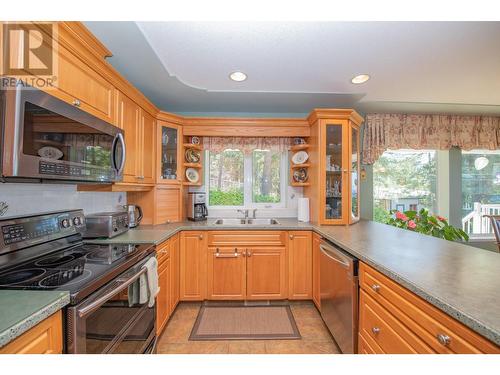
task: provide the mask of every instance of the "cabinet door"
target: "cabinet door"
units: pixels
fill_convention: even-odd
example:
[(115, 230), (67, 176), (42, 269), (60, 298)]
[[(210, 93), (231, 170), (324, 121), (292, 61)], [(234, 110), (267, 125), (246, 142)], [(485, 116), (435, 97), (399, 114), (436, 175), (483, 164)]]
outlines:
[(320, 283), (320, 245), (321, 237), (317, 234), (313, 232), (312, 245), (312, 258), (313, 266), (312, 264), (313, 273), (312, 288), (313, 286), (312, 295), (313, 301), (318, 309), (319, 310), (321, 309)]
[(181, 126), (162, 121), (159, 121), (157, 125), (157, 159), (156, 182), (160, 184), (180, 184), (182, 170), (181, 165), (184, 159), (181, 154), (182, 146)]
[[(110, 123), (114, 123), (114, 106), (115, 90), (114, 86), (82, 61), (77, 58), (64, 47), (59, 46), (59, 68), (57, 84), (58, 88), (55, 95), (71, 104), (76, 105), (83, 110)], [(51, 90), (47, 92), (53, 93)]]
[(119, 92), (118, 99), (118, 112), (117, 125), (124, 130), (124, 134), (126, 149), (126, 157), (125, 166), (123, 174), (123, 182), (132, 182), (136, 183), (140, 181), (141, 149), (140, 139), (141, 135), (139, 119), (139, 115), (140, 107), (133, 101), (123, 94)]
[(155, 219), (154, 224), (162, 224), (168, 222), (176, 222), (181, 221), (182, 215), (182, 195), (180, 186), (162, 186), (160, 185), (155, 187)]
[(360, 183), (359, 179), (360, 173), (360, 159), (359, 144), (360, 140), (359, 129), (357, 126), (350, 125), (349, 130), (349, 191), (350, 207), (348, 215), (349, 217), (349, 224), (359, 221), (360, 215)]
[(170, 285), (171, 281), (170, 279), (171, 275), (170, 256), (163, 261), (159, 267), (158, 274), (158, 281), (160, 290), (158, 294), (156, 299), (157, 309), (157, 335), (159, 335), (163, 330), (167, 322), (171, 312)]
[(208, 281), (207, 285), (208, 289), (208, 299), (217, 300), (244, 300), (246, 296), (246, 272), (245, 249), (232, 248), (220, 248), (210, 247), (208, 250), (208, 272)]
[(287, 298), (286, 257), (286, 247), (254, 247), (247, 249), (247, 299), (252, 300), (283, 299)]
[(339, 120), (334, 123), (326, 122), (322, 122), (321, 133), (321, 150), (320, 171), (324, 171), (320, 181), (320, 194), (321, 198), (320, 213), (321, 223), (332, 224), (347, 224), (348, 194), (347, 184), (349, 179), (348, 174), (349, 169), (348, 162), (348, 151), (349, 147), (348, 142), (349, 137), (347, 120)]
[(305, 231), (290, 231), (288, 244), (289, 272), (289, 299), (312, 299), (312, 236), (311, 232)]
[(206, 297), (207, 266), (206, 255), (206, 237), (204, 233), (200, 231), (194, 231), (192, 232), (182, 232), (181, 237), (180, 270), (180, 300), (185, 301), (203, 301)]
[(141, 109), (140, 114), (141, 112), (141, 143), (140, 147), (141, 157), (141, 171), (140, 175), (143, 183), (155, 183), (155, 146), (156, 124), (155, 118), (148, 113)]
[(170, 256), (171, 262), (171, 285), (170, 283), (171, 310), (173, 311), (177, 305), (179, 301), (179, 280), (180, 282), (179, 275), (179, 252), (180, 248), (179, 239), (179, 235), (177, 234), (171, 238), (171, 258)]

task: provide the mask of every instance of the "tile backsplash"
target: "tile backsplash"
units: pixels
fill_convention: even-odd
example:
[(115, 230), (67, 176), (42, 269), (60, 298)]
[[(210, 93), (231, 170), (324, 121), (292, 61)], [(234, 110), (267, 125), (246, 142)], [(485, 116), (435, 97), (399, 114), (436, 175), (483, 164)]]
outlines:
[(85, 214), (103, 211), (111, 211), (116, 210), (122, 205), (126, 204), (126, 193), (120, 192), (77, 192), (77, 185), (63, 184), (44, 184), (22, 183), (0, 183), (0, 203), (5, 202), (9, 207), (0, 218), (1, 219), (9, 217), (49, 211), (80, 208), (83, 209)]

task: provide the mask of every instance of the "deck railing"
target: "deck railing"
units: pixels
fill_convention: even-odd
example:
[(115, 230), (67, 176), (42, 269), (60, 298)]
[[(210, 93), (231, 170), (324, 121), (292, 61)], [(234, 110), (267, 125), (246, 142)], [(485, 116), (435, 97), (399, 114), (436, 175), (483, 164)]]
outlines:
[(493, 234), (493, 230), (491, 224), (490, 218), (489, 218), (484, 215), (500, 215), (500, 204), (482, 204), (479, 202), (474, 202), (472, 211), (464, 217), (462, 219), (462, 228), (466, 233), (471, 234)]

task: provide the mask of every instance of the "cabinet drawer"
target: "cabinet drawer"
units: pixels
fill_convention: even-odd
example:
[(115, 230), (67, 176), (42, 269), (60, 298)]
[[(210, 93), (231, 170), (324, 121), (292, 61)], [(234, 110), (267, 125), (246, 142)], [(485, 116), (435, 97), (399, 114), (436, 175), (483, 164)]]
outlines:
[(157, 246), (156, 250), (158, 265), (158, 267), (162, 267), (161, 266), (170, 255), (170, 241), (168, 240), (164, 242)]
[(360, 333), (358, 336), (358, 354), (384, 354), (384, 353), (377, 343), (373, 341), (370, 337), (366, 337), (364, 336)]
[(386, 309), (435, 351), (439, 353), (500, 353), (500, 348), (469, 329), (462, 324), (423, 300), (419, 297), (365, 264), (361, 263), (360, 268), (360, 286), (365, 292)]
[(286, 232), (282, 231), (210, 231), (208, 237), (208, 245), (211, 246), (229, 247), (248, 246), (285, 246), (286, 238)]
[(362, 290), (360, 293), (360, 334), (373, 340), (385, 353), (396, 354), (427, 353), (433, 353), (433, 351), (429, 348), (414, 334), (379, 304)]

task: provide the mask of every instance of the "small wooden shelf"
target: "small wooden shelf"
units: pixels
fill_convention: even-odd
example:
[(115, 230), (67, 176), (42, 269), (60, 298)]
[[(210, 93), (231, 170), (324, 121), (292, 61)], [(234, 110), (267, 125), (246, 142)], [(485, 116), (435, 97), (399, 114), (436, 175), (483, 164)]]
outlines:
[(184, 145), (183, 143), (184, 148), (188, 148), (197, 150), (201, 151), (203, 150), (203, 146), (199, 144), (184, 143)]
[(292, 151), (296, 151), (308, 149), (310, 147), (309, 144), (298, 144), (300, 145), (295, 145), (291, 146), (290, 150)]
[(202, 186), (202, 183), (200, 182), (192, 183), (194, 182), (184, 181), (183, 184), (185, 186)]
[(293, 182), (292, 181), (291, 186), (300, 187), (310, 186), (310, 183), (308, 182), (298, 183), (300, 182)]
[(183, 163), (183, 166), (187, 168), (202, 168), (202, 164), (200, 163)]
[(312, 165), (308, 163), (300, 164), (295, 164), (291, 163), (291, 169), (307, 168), (311, 166)]

